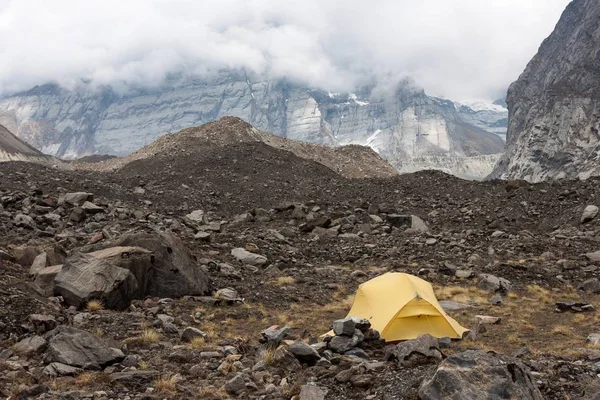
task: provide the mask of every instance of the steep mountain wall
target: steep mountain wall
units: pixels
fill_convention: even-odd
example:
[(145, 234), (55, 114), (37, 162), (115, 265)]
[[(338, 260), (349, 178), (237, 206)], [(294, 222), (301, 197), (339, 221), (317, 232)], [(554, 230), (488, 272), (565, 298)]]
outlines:
[(366, 91), (355, 94), (336, 94), (303, 88), (281, 81), (252, 81), (244, 74), (224, 73), (214, 78), (173, 80), (158, 89), (131, 91), (125, 94), (117, 93), (110, 88), (94, 90), (83, 88), (71, 91), (52, 85), (41, 86), (27, 92), (0, 99), (0, 120), (20, 137), (46, 153), (66, 158), (73, 158), (89, 154), (104, 154), (127, 155), (155, 140), (160, 135), (209, 122), (228, 115), (239, 117), (260, 129), (290, 139), (333, 146), (355, 144), (370, 146), (401, 171), (401, 163), (414, 157), (429, 156), (469, 157), (499, 153), (503, 148), (504, 142), (498, 135), (488, 132), (485, 128), (498, 132), (506, 115), (502, 110), (477, 110), (428, 96), (421, 90), (400, 86), (396, 92), (383, 96), (376, 96)]
[(566, 9), (554, 31), (542, 44), (538, 52), (517, 81), (510, 87), (507, 98), (509, 117), (506, 152), (489, 178), (524, 179), (531, 181), (539, 181), (549, 178), (585, 178), (600, 174), (600, 3), (596, 0), (573, 0)]

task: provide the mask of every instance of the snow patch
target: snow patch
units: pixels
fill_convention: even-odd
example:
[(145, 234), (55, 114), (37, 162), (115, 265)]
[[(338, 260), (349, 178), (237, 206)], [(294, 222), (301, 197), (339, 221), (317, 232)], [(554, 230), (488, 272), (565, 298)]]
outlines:
[(360, 106), (365, 106), (369, 104), (369, 102), (362, 101), (358, 100), (358, 98), (356, 94), (352, 93), (350, 93), (348, 98), (353, 101)]
[(491, 101), (487, 100), (475, 100), (471, 101), (467, 101), (462, 103), (455, 103), (459, 106), (465, 106), (471, 109), (476, 112), (484, 111), (503, 112), (508, 112), (508, 109), (500, 105), (495, 104)]

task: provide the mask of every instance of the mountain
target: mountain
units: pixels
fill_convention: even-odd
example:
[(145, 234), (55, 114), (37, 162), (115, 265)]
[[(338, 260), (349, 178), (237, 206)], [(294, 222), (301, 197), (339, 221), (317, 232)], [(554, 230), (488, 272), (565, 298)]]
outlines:
[(0, 162), (17, 161), (22, 161), (38, 163), (51, 164), (59, 163), (59, 161), (50, 156), (46, 155), (20, 139), (14, 135), (7, 129), (4, 126), (0, 125)]
[(442, 169), (453, 173), (457, 171), (457, 160), (462, 164), (472, 162), (467, 158), (472, 157), (479, 170), (489, 173), (498, 156), (479, 157), (501, 153), (505, 142), (495, 132), (502, 134), (506, 111), (496, 108), (478, 110), (429, 96), (405, 81), (390, 93), (381, 93), (371, 86), (354, 93), (337, 94), (304, 88), (282, 80), (272, 81), (253, 79), (244, 73), (227, 71), (213, 77), (198, 79), (173, 77), (160, 87), (152, 89), (131, 89), (121, 91), (108, 87), (93, 89), (84, 85), (73, 90), (51, 85), (40, 86), (28, 91), (0, 99), (0, 122), (10, 127), (20, 137), (46, 153), (65, 158), (74, 158), (90, 154), (127, 155), (150, 143), (160, 135), (209, 122), (228, 115), (240, 117), (258, 128), (285, 138), (333, 146), (356, 144), (370, 146), (401, 172), (408, 161), (433, 156), (425, 167)]
[(600, 175), (600, 31), (597, 26), (600, 19), (600, 3), (594, 0), (573, 0), (565, 10), (553, 33), (544, 41), (536, 54), (517, 81), (510, 86), (507, 98), (509, 117), (506, 152), (489, 178), (524, 179), (535, 182), (550, 178), (586, 178), (593, 175)]
[[(310, 162), (317, 163), (346, 178), (390, 178), (398, 175), (397, 171), (370, 148), (364, 146), (348, 145), (333, 147), (285, 139), (259, 130), (237, 117), (225, 117), (198, 127), (187, 128), (174, 134), (163, 135), (152, 143), (126, 157), (107, 160), (100, 162), (83, 163), (81, 158), (77, 164), (78, 168), (96, 170), (119, 170), (133, 163), (143, 164), (145, 173), (156, 169), (157, 160), (162, 159), (167, 164), (166, 169), (172, 169), (176, 163), (193, 163), (193, 166), (181, 167), (181, 171), (190, 171), (190, 168), (198, 168), (200, 162), (210, 167), (211, 163), (207, 159), (213, 159), (213, 166), (223, 164), (222, 159), (229, 158), (233, 164), (238, 164), (239, 159), (227, 153), (234, 147), (238, 150), (251, 146), (255, 149), (268, 147), (266, 151), (274, 156), (268, 160), (261, 158), (257, 161), (271, 163), (276, 158), (283, 160), (290, 157), (290, 153), (305, 163)], [(259, 158), (254, 154), (250, 154), (245, 161), (249, 163)], [(279, 169), (274, 168), (268, 177), (279, 173)], [(248, 170), (257, 168), (246, 165), (244, 169)], [(200, 170), (197, 175), (205, 175), (205, 171)], [(224, 165), (218, 169), (223, 172)]]

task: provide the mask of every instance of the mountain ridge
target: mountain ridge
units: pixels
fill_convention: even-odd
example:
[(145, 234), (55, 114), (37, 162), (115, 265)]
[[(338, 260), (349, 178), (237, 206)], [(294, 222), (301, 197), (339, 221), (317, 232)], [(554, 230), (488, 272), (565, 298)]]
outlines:
[[(407, 83), (401, 84), (395, 92), (376, 95), (368, 88), (356, 93), (334, 94), (329, 92), (299, 87), (284, 81), (251, 81), (246, 75), (229, 72), (212, 78), (177, 80), (151, 90), (139, 90), (126, 94), (119, 94), (109, 87), (92, 90), (67, 90), (58, 86), (44, 85), (23, 93), (0, 99), (0, 122), (8, 125), (23, 139), (45, 152), (67, 158), (75, 158), (89, 154), (127, 155), (150, 143), (160, 135), (212, 121), (226, 115), (237, 116), (260, 129), (289, 139), (336, 146), (348, 144), (368, 145), (402, 172), (399, 161), (427, 155), (442, 155), (468, 157), (501, 152), (504, 144), (501, 138), (482, 129), (504, 119), (504, 115), (473, 111), (463, 112), (451, 101), (431, 97)], [(482, 138), (464, 148), (464, 126)]]

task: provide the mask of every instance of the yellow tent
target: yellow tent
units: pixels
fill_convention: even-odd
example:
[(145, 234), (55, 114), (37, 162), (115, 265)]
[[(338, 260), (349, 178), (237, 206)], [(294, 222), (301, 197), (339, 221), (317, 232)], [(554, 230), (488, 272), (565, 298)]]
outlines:
[(379, 331), (382, 337), (388, 342), (414, 339), (423, 334), (429, 334), (438, 338), (447, 337), (460, 339), (467, 330), (446, 314), (438, 302), (430, 283), (415, 276), (403, 273), (387, 273), (371, 280), (359, 286), (353, 305), (347, 317), (360, 317), (369, 320), (373, 328)]

